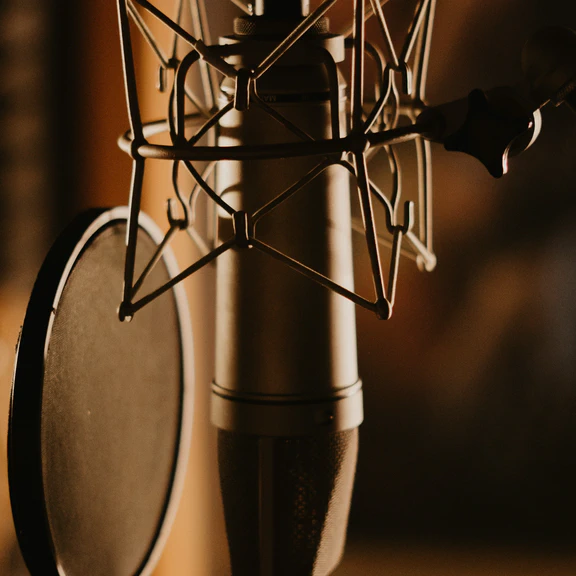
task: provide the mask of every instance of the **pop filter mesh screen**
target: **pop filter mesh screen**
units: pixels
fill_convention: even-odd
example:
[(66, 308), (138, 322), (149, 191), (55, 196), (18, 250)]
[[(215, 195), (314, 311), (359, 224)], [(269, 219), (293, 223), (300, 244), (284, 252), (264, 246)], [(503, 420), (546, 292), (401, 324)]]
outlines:
[(358, 450), (358, 429), (303, 437), (271, 438), (239, 434), (219, 429), (218, 450), (221, 486), (229, 544), (233, 576), (327, 576), (335, 569), (343, 553)]
[[(146, 562), (160, 530), (171, 491), (179, 444), (183, 392), (181, 346), (177, 309), (173, 293), (169, 292), (137, 313), (131, 323), (120, 323), (117, 314), (123, 280), (126, 226), (124, 222), (117, 222), (100, 230), (77, 260), (67, 280), (55, 313), (45, 360), (41, 421), (42, 470), (46, 513), (55, 556), (61, 573), (70, 576), (131, 576), (138, 573)], [(141, 270), (156, 250), (156, 245), (147, 234), (139, 230), (136, 270)], [(165, 265), (161, 259), (143, 288), (157, 286), (170, 279)]]

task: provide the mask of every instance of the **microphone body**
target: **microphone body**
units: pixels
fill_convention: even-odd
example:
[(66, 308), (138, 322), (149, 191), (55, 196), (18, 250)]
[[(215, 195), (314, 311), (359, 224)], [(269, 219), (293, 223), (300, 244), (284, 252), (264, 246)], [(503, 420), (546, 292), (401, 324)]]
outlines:
[[(212, 421), (219, 429), (218, 443), (220, 478), (233, 576), (326, 576), (334, 570), (343, 552), (357, 456), (358, 437), (357, 429), (362, 420), (362, 392), (357, 367), (355, 312), (353, 304), (258, 250), (236, 249), (225, 252), (217, 261), (216, 330), (216, 367), (212, 401)], [(333, 165), (319, 172), (308, 184), (256, 222), (256, 239), (353, 290), (349, 172), (341, 166)], [(327, 22), (307, 34), (288, 54), (258, 79), (257, 94), (267, 106), (312, 137), (322, 139), (332, 137), (329, 73), (325, 57), (328, 50), (336, 62), (344, 60), (344, 38), (326, 33)], [(292, 158), (219, 163), (216, 174), (217, 191), (231, 206), (252, 214), (314, 169), (324, 158)], [(300, 137), (253, 102), (249, 110), (228, 112), (220, 123), (218, 145), (223, 146), (299, 141)], [(278, 39), (259, 32), (262, 18), (236, 23), (236, 35), (222, 39), (223, 43), (242, 44), (241, 55), (229, 58), (235, 65), (252, 69), (277, 45)], [(233, 234), (233, 221), (221, 210), (218, 218), (219, 238), (224, 241)], [(345, 83), (338, 79), (340, 129), (345, 130)], [(234, 97), (234, 85), (222, 83), (221, 106)], [(275, 20), (262, 29), (279, 31), (283, 24)]]

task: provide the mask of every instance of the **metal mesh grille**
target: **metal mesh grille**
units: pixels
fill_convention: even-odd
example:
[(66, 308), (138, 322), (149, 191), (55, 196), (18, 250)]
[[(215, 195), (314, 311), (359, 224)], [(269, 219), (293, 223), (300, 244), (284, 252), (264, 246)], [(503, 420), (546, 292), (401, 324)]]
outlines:
[[(234, 21), (234, 32), (236, 35), (245, 36), (259, 35), (270, 36), (280, 35), (285, 36), (287, 27), (286, 21), (270, 21), (268, 18), (264, 23), (254, 18), (236, 18)], [(327, 18), (320, 18), (307, 33), (320, 35), (329, 33), (329, 22)], [(293, 28), (299, 21), (292, 22), (288, 20), (288, 28), (291, 24)]]
[[(46, 358), (42, 406), (42, 463), (46, 510), (56, 558), (63, 573), (72, 576), (132, 576), (139, 573), (157, 537), (170, 493), (178, 447), (182, 399), (181, 346), (174, 298), (169, 293), (143, 311), (129, 324), (119, 322), (116, 314), (122, 282), (126, 225), (109, 226), (95, 238), (78, 260), (67, 281), (56, 311)], [(142, 266), (155, 250), (155, 244), (144, 232), (140, 232), (138, 266)], [(168, 280), (166, 268), (160, 263), (150, 278), (152, 283)]]
[(233, 576), (326, 576), (334, 570), (343, 552), (358, 449), (358, 433), (356, 429), (348, 431), (311, 437), (277, 438), (265, 438), (241, 435), (225, 431), (219, 431), (219, 460), (222, 490), (230, 549)]

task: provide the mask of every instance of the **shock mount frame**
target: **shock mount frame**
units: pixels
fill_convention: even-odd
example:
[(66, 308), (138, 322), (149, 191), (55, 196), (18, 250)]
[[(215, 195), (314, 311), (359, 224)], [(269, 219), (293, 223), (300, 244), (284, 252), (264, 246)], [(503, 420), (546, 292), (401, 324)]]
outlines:
[[(172, 19), (147, 0), (117, 0), (130, 129), (119, 139), (119, 147), (133, 158), (123, 294), (118, 316), (127, 321), (141, 308), (230, 249), (252, 248), (262, 251), (319, 284), (388, 320), (395, 300), (400, 255), (416, 260), (418, 267), (431, 272), (437, 264), (432, 241), (432, 183), (430, 142), (423, 137), (429, 127), (417, 117), (426, 110), (425, 91), (436, 0), (419, 0), (401, 52), (397, 51), (392, 41), (383, 6), (387, 0), (354, 0), (354, 22), (343, 33), (346, 48), (351, 52), (350, 129), (347, 135), (340, 134), (338, 73), (336, 61), (326, 49), (319, 49), (330, 81), (331, 139), (316, 140), (263, 100), (258, 93), (258, 79), (287, 54), (312, 27), (336, 4), (337, 0), (325, 0), (289, 33), (254, 69), (235, 68), (227, 59), (243, 52), (242, 44), (213, 45), (210, 40), (204, 0), (176, 0), (176, 16)], [(365, 235), (376, 299), (371, 300), (343, 286), (258, 239), (255, 228), (258, 221), (302, 189), (331, 165), (347, 170), (355, 181), (362, 218), (353, 220), (353, 229)], [(252, 214), (232, 208), (208, 183), (218, 161), (284, 158), (303, 156), (318, 156), (318, 165)], [(172, 184), (179, 209), (177, 215), (173, 198), (168, 200), (167, 218), (169, 227), (154, 256), (136, 278), (137, 222), (141, 207), (145, 162), (152, 159), (172, 162)], [(217, 146), (219, 122), (232, 109), (243, 111), (255, 105), (291, 132), (298, 141), (279, 144)], [(157, 57), (159, 65), (159, 88), (165, 92), (168, 71), (173, 73), (166, 119), (148, 122), (142, 120), (138, 95), (130, 20)], [(177, 231), (186, 231), (201, 252), (200, 258), (166, 283), (136, 300), (139, 290)], [(234, 220), (234, 235), (222, 243), (204, 240), (196, 227), (196, 203), (201, 192)], [(416, 218), (414, 202), (402, 203), (402, 170), (395, 145), (410, 141), (415, 143), (418, 175), (418, 213)], [(369, 162), (382, 149), (387, 156), (392, 180), (390, 194), (386, 195), (370, 177)], [(143, 12), (169, 28), (173, 34), (170, 57), (163, 51), (143, 16)], [(234, 97), (218, 109), (218, 76), (230, 79), (235, 83)], [(375, 67), (374, 102), (365, 102), (365, 62), (368, 55)], [(383, 50), (366, 41), (366, 21), (372, 17), (377, 18)], [(203, 95), (196, 93), (186, 80), (194, 65), (199, 67)], [(378, 232), (375, 215), (374, 199), (384, 209), (386, 234)], [(178, 177), (182, 167), (192, 176), (193, 187), (185, 196)], [(388, 278), (385, 283), (380, 244), (391, 248)], [(167, 132), (171, 144), (152, 143), (152, 137)], [(254, 8), (238, 0), (231, 1), (250, 16)], [(189, 50), (184, 57), (178, 58), (179, 43), (187, 43)], [(187, 6), (193, 34), (183, 26)]]

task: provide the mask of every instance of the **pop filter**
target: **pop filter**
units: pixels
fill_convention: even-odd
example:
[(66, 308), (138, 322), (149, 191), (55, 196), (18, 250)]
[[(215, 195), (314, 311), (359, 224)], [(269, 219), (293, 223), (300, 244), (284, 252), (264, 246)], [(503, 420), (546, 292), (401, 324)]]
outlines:
[[(100, 576), (131, 576), (149, 574), (157, 560), (172, 519), (183, 476), (191, 427), (192, 343), (189, 314), (183, 288), (177, 286), (128, 323), (118, 320), (119, 292), (123, 279), (127, 208), (93, 210), (77, 218), (58, 239), (45, 260), (34, 287), (21, 333), (14, 376), (9, 431), (9, 472), (12, 509), (21, 551), (32, 575)], [(138, 224), (139, 247), (135, 267), (142, 268), (155, 253), (163, 235), (146, 215), (140, 214)], [(148, 278), (149, 282), (165, 282), (178, 273), (171, 252), (165, 251)]]

